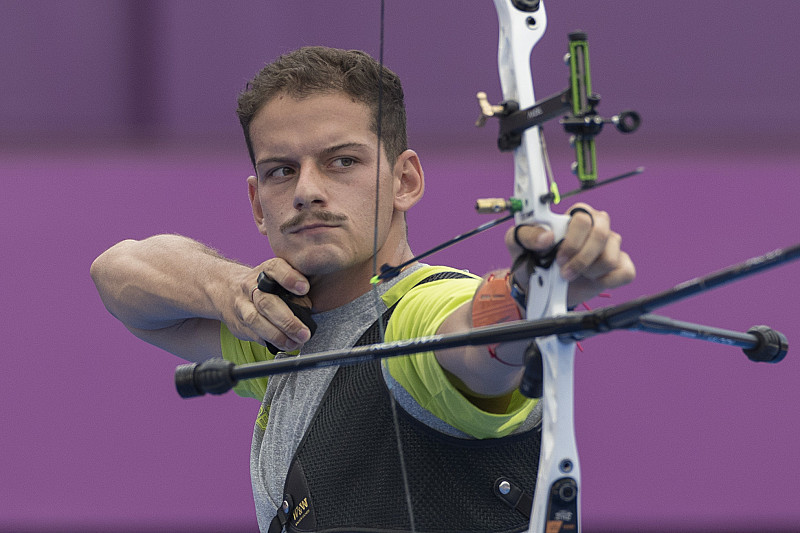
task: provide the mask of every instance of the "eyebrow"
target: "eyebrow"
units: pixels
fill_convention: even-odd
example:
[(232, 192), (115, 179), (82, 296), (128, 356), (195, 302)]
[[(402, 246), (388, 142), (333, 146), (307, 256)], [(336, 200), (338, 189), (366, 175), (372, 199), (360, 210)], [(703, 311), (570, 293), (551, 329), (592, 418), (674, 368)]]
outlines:
[[(326, 148), (321, 151), (321, 156), (329, 155), (343, 150), (350, 149), (365, 151), (371, 151), (372, 147), (368, 144), (356, 142), (349, 142), (336, 145)], [(256, 163), (256, 167), (270, 163), (282, 163), (292, 161), (292, 159), (287, 157), (265, 157), (267, 158), (259, 159)]]
[(323, 155), (327, 155), (348, 149), (352, 149), (368, 151), (372, 150), (371, 146), (363, 143), (355, 142), (350, 142), (337, 145), (324, 149), (322, 152)]

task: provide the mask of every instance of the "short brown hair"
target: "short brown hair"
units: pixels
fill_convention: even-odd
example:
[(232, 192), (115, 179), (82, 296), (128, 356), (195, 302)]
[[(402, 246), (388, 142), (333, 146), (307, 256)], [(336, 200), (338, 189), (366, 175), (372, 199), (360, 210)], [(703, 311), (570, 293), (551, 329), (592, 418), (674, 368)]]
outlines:
[(365, 53), (357, 50), (345, 50), (323, 47), (304, 47), (284, 55), (264, 67), (247, 85), (238, 98), (237, 114), (243, 129), (250, 157), (255, 168), (255, 156), (250, 135), (249, 126), (254, 116), (267, 102), (278, 94), (286, 93), (299, 99), (317, 94), (342, 92), (369, 107), (373, 117), (371, 128), (378, 135), (379, 118), (381, 127), (380, 136), (389, 162), (392, 166), (400, 154), (407, 149), (406, 117), (402, 85), (398, 76)]

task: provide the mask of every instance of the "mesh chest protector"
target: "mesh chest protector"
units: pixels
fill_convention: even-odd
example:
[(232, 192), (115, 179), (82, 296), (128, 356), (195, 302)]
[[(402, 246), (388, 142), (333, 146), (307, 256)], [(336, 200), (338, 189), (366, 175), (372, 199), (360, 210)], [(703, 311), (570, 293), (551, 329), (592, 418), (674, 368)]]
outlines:
[[(416, 532), (504, 532), (527, 531), (529, 510), (537, 473), (540, 443), (540, 428), (500, 439), (462, 439), (441, 434), (418, 421), (398, 406), (396, 432), (390, 396), (383, 377), (379, 360), (338, 368), (292, 461), (284, 488), (284, 504), (271, 524), (269, 533), (279, 532), (284, 525), (289, 532), (408, 532), (413, 530), (407, 502), (409, 498)], [(365, 333), (355, 345), (365, 345), (381, 341), (377, 321)], [(426, 278), (419, 283), (463, 275), (447, 272)], [(497, 489), (503, 480), (512, 488), (510, 495)], [(408, 484), (408, 497), (404, 486), (401, 459), (404, 463)], [(398, 433), (403, 452), (402, 460), (398, 450)], [(393, 305), (384, 315), (385, 320), (394, 309)]]

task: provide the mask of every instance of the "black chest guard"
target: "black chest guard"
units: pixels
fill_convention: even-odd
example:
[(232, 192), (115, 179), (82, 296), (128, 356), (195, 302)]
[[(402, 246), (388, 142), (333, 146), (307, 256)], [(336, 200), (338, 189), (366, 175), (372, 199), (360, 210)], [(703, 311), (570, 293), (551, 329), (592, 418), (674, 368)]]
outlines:
[[(283, 524), (288, 532), (412, 532), (410, 505), (416, 532), (519, 532), (527, 530), (531, 498), (536, 480), (540, 443), (540, 428), (501, 439), (464, 439), (447, 436), (427, 427), (396, 405), (397, 432), (395, 428), (392, 402), (382, 374), (380, 362), (374, 361), (338, 369), (292, 461), (284, 490), (284, 504), (271, 524), (270, 533), (280, 530)], [(355, 345), (371, 344), (380, 340), (376, 322)], [(505, 481), (505, 489), (511, 488), (510, 494), (501, 495), (500, 484)], [(406, 474), (408, 490), (404, 487), (403, 470)]]

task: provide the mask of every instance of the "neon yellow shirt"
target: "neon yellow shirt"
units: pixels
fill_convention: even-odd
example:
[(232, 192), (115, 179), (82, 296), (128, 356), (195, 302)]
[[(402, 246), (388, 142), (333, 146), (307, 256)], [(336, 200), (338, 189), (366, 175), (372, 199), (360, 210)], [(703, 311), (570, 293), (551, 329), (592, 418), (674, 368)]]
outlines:
[[(451, 383), (431, 351), (406, 356), (389, 358), (383, 361), (391, 375), (412, 397), (423, 408), (457, 429), (476, 438), (496, 438), (510, 434), (525, 421), (536, 403), (515, 391), (506, 413), (496, 414), (482, 411), (461, 394)], [(387, 308), (400, 300), (386, 328), (386, 342), (433, 335), (444, 321), (455, 309), (471, 300), (480, 282), (479, 277), (437, 280), (414, 287), (419, 282), (435, 273), (456, 270), (445, 267), (424, 266), (402, 278), (381, 297)], [(221, 345), (224, 358), (237, 364), (270, 360), (275, 357), (264, 346), (235, 338), (223, 323), (221, 330)], [(267, 378), (242, 381), (234, 389), (237, 394), (262, 400), (266, 390)]]

